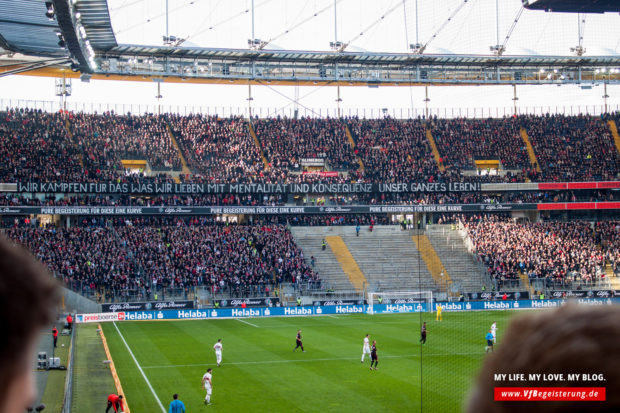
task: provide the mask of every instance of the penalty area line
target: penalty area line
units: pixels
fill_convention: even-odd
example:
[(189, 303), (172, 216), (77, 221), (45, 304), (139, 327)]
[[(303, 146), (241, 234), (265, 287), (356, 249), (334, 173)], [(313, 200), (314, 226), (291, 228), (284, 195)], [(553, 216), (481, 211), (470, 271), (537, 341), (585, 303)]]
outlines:
[(259, 326), (250, 322), (246, 321), (242, 319), (237, 318), (236, 320), (243, 323), (247, 324), (256, 328), (260, 328)]
[(139, 370), (143, 377), (146, 383), (151, 391), (163, 413), (165, 413), (168, 411), (164, 407), (161, 401), (155, 392), (150, 382), (146, 376), (143, 370), (133, 353), (128, 344), (115, 322), (113, 324), (117, 331), (121, 339), (125, 345), (128, 351)]

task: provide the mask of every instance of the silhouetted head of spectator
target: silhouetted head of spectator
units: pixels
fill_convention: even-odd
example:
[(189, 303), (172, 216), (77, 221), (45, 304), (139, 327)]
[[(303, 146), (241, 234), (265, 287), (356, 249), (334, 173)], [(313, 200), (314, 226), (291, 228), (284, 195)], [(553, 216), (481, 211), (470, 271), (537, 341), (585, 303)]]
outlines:
[(51, 322), (55, 308), (58, 302), (59, 293), (57, 284), (49, 274), (46, 269), (21, 247), (13, 244), (0, 236), (0, 330), (4, 338), (0, 341), (0, 411), (7, 413), (22, 413), (32, 401), (36, 392), (33, 375), (34, 351), (40, 329)]
[[(470, 399), (467, 411), (471, 413), (499, 413), (522, 412), (535, 413), (564, 412), (605, 412), (620, 411), (620, 351), (620, 306), (591, 307), (570, 304), (556, 309), (522, 315), (512, 320), (497, 350), (487, 358)], [(579, 402), (558, 401), (494, 402), (494, 387), (516, 387), (514, 386), (563, 387), (606, 387), (606, 402), (587, 401)], [(499, 382), (494, 380), (497, 373), (506, 374), (524, 374), (527, 381), (529, 374), (563, 374), (565, 381), (513, 382)], [(576, 374), (603, 375), (605, 381), (566, 381), (568, 374)]]

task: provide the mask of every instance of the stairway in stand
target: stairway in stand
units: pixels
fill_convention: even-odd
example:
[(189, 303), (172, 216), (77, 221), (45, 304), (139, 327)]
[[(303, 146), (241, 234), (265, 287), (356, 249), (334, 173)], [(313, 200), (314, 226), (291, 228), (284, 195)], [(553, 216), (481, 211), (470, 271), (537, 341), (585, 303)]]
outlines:
[(79, 162), (81, 167), (84, 168), (83, 154), (82, 153), (79, 149), (77, 142), (75, 142), (74, 136), (72, 132), (70, 127), (70, 123), (68, 119), (65, 119), (65, 128), (70, 139), (75, 148), (78, 149), (79, 155)]
[(620, 290), (620, 277), (616, 276), (616, 275), (613, 270), (612, 265), (608, 263), (605, 267), (605, 276), (610, 285), (610, 288), (614, 290)]
[(459, 291), (464, 292), (471, 292), (480, 291), (485, 282), (485, 275), (480, 266), (476, 263), (475, 258), (467, 249), (463, 240), (459, 233), (449, 225), (429, 225), (426, 234), (430, 242), (442, 264), (450, 275), (452, 282)]
[(541, 169), (536, 157), (533, 146), (532, 145), (526, 130), (524, 127), (520, 128), (520, 134), (524, 143), (526, 147), (529, 159), (531, 164), (536, 166), (536, 171), (540, 173)]
[(617, 126), (614, 120), (608, 120), (608, 125), (611, 131), (612, 135), (614, 139), (615, 146), (619, 154), (620, 154), (620, 136), (618, 132)]
[[(366, 280), (365, 291), (442, 291), (429, 272), (411, 238), (411, 231), (401, 231), (400, 226), (375, 226), (373, 232), (369, 231), (368, 226), (363, 226), (358, 237), (353, 226), (333, 227), (292, 227), (291, 231), (297, 243), (303, 250), (305, 259), (308, 263), (312, 254), (316, 259), (316, 268), (323, 281), (336, 290), (351, 289), (363, 279), (346, 276), (346, 272), (356, 267)], [(343, 266), (344, 259), (339, 262), (337, 255), (345, 249), (340, 242), (344, 243), (347, 250), (346, 256), (350, 255)], [(321, 251), (321, 241), (325, 238), (330, 246), (325, 251)]]
[(518, 272), (521, 283), (524, 288), (529, 292), (530, 296), (530, 297), (534, 297), (534, 289), (531, 284), (529, 279), (528, 276), (521, 271), (519, 270)]
[(426, 235), (422, 234), (417, 234), (412, 236), (412, 240), (421, 254), (422, 257), (429, 272), (435, 281), (435, 283), (441, 286), (444, 291), (450, 293), (450, 288), (452, 284), (452, 280), (447, 270), (438, 255), (435, 249)]
[(264, 165), (265, 170), (269, 170), (269, 164), (265, 156), (260, 143), (253, 127), (252, 121), (248, 121), (248, 129), (250, 134), (253, 139), (256, 146), (259, 152)]
[[(351, 148), (354, 152), (356, 145), (349, 127), (346, 123), (345, 125), (345, 132), (350, 145), (351, 145)], [(364, 172), (365, 168), (364, 163), (360, 157), (356, 155), (356, 158), (360, 168), (360, 171)]]
[(445, 171), (445, 167), (442, 162), (441, 159), (440, 152), (439, 154), (438, 148), (434, 139), (429, 125), (427, 123), (426, 128), (426, 136), (432, 151), (435, 160), (440, 171), (443, 172)]
[[(176, 150), (179, 156), (181, 162), (182, 168), (182, 173), (185, 175), (190, 175), (191, 171), (188, 166), (186, 161), (180, 148), (172, 130), (169, 124), (166, 122), (166, 129), (168, 133), (171, 140), (173, 146)], [(176, 175), (173, 177), (176, 183), (180, 183), (180, 178)]]

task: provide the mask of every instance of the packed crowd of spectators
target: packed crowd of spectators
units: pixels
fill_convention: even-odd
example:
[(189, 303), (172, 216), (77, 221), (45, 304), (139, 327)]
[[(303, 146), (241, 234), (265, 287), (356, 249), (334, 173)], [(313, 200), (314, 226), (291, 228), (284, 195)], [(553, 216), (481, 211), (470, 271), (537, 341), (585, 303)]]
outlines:
[(205, 182), (254, 182), (262, 180), (264, 167), (258, 148), (249, 133), (246, 121), (242, 117), (222, 118), (197, 114), (186, 116), (170, 115), (166, 117), (170, 123), (179, 143), (183, 149), (188, 163), (195, 173), (202, 175)]
[(431, 182), (436, 180), (439, 171), (426, 137), (425, 124), (420, 120), (414, 120), (402, 121), (391, 118), (375, 119), (353, 119), (347, 121), (356, 142), (355, 152), (361, 159), (364, 165), (363, 178), (368, 181), (387, 182)]
[(595, 223), (594, 232), (595, 230), (596, 243), (599, 244), (605, 253), (605, 258), (611, 265), (613, 270), (616, 275), (620, 275), (620, 221), (600, 221)]
[(606, 259), (611, 256), (617, 262), (619, 222), (600, 223), (593, 227), (590, 223), (585, 221), (520, 223), (508, 218), (493, 216), (487, 216), (480, 220), (465, 220), (464, 226), (475, 247), (475, 252), (488, 268), (490, 274), (501, 285), (507, 281), (518, 279), (520, 273), (532, 279), (544, 279), (550, 283), (559, 281), (568, 286), (577, 281), (595, 283), (604, 277)]
[(466, 169), (474, 169), (476, 160), (499, 160), (505, 169), (526, 169), (531, 167), (526, 148), (520, 134), (520, 126), (517, 118), (508, 117), (497, 119), (467, 119), (463, 118), (449, 119), (433, 119), (431, 123), (432, 127), (432, 132), (444, 165), (449, 168)]
[[(607, 202), (620, 200), (618, 191), (604, 190), (564, 191), (555, 191), (475, 192), (417, 193), (363, 193), (359, 194), (306, 196), (292, 201), (298, 206), (375, 205), (435, 205), (462, 204), (547, 203), (570, 202)], [(184, 194), (149, 196), (131, 195), (92, 194), (65, 196), (61, 194), (40, 194), (36, 196), (8, 192), (0, 194), (0, 206), (128, 206), (151, 207), (226, 206), (285, 206), (289, 200), (287, 194)]]
[(149, 114), (141, 115), (121, 115), (110, 112), (99, 114), (69, 113), (68, 117), (74, 137), (80, 149), (84, 155), (84, 167), (88, 169), (105, 170), (122, 170), (121, 159), (127, 159), (148, 160), (153, 170), (181, 170), (180, 156), (169, 135), (163, 117)]
[(28, 226), (15, 226), (4, 230), (8, 237), (25, 246), (55, 274), (69, 285), (96, 290), (105, 289), (121, 296), (138, 291), (145, 295), (166, 288), (184, 289), (188, 287), (205, 286), (217, 293), (221, 291), (237, 295), (253, 293), (269, 294), (268, 288), (283, 282), (303, 283), (310, 288), (321, 288), (321, 279), (304, 261), (303, 254), (284, 225), (274, 224), (239, 225), (219, 223), (208, 217), (176, 218), (149, 218), (139, 217), (118, 219), (86, 218), (75, 220), (78, 225), (67, 228)]
[(435, 193), (370, 193), (336, 196), (325, 196), (327, 204), (350, 205), (411, 205), (476, 204), (519, 203), (545, 203), (568, 202), (599, 202), (620, 200), (620, 194), (611, 190), (597, 190), (593, 191), (538, 191), (492, 192), (457, 192)]
[(329, 118), (307, 118), (295, 119), (278, 117), (274, 118), (253, 120), (253, 125), (265, 155), (270, 164), (270, 168), (289, 170), (301, 170), (301, 163), (303, 158), (323, 159), (329, 166), (330, 170), (337, 171), (357, 170), (358, 166), (353, 151), (346, 135), (346, 126), (342, 120)]
[[(344, 119), (284, 118), (254, 119), (253, 124), (259, 141), (258, 145), (250, 134), (247, 121), (239, 117), (222, 118), (202, 115), (120, 115), (110, 112), (101, 114), (67, 113), (50, 114), (32, 110), (7, 110), (0, 113), (0, 177), (4, 182), (27, 181), (83, 182), (174, 182), (171, 175), (147, 176), (143, 173), (129, 173), (121, 163), (121, 159), (147, 160), (153, 170), (181, 170), (181, 154), (188, 162), (191, 173), (179, 176), (182, 181), (201, 183), (252, 182), (282, 183), (317, 182), (332, 183), (355, 182), (495, 182), (620, 180), (620, 156), (604, 118), (587, 115), (571, 116), (526, 116), (498, 119), (430, 119), (428, 124), (424, 119), (397, 120), (392, 118), (372, 119), (348, 118)], [(474, 169), (474, 161), (483, 158), (499, 159), (507, 174), (477, 174), (466, 171)], [(529, 162), (526, 149), (519, 133), (521, 126), (527, 130), (543, 173), (537, 173)], [(336, 175), (302, 174), (302, 158), (326, 160), (323, 169)], [(446, 171), (440, 171), (426, 136), (426, 127), (431, 129), (438, 147), (441, 165)], [(176, 147), (167, 130), (169, 124), (181, 148)], [(355, 146), (351, 145), (345, 132), (348, 124)], [(263, 162), (261, 150), (267, 163)]]
[(51, 114), (39, 111), (21, 110), (9, 110), (0, 113), (0, 177), (3, 182), (10, 182), (34, 180), (68, 180), (72, 181), (82, 179), (83, 171), (79, 161), (79, 151), (71, 142), (64, 125), (64, 117), (58, 113)]
[(527, 130), (539, 163), (542, 169), (541, 181), (576, 181), (617, 180), (620, 176), (620, 155), (614, 145), (613, 137), (607, 124), (601, 117), (586, 115), (571, 116), (557, 115), (548, 115), (544, 116), (524, 116), (520, 118)]
[(281, 206), (285, 204), (284, 196), (278, 194), (262, 195), (243, 194), (239, 195), (229, 194), (183, 195), (150, 196), (110, 195), (85, 195), (61, 197), (51, 194), (34, 198), (21, 195), (8, 193), (4, 194), (0, 193), (0, 206), (132, 206), (147, 207), (170, 206)]

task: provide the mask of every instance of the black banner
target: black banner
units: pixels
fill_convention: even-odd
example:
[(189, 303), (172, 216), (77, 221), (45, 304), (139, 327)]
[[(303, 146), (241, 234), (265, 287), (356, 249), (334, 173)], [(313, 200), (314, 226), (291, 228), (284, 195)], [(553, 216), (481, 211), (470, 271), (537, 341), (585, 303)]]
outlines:
[(548, 294), (548, 298), (560, 299), (561, 298), (609, 298), (613, 297), (620, 296), (620, 291), (608, 290), (556, 290), (558, 291), (553, 291)]
[(270, 307), (279, 306), (280, 299), (276, 297), (265, 297), (261, 298), (235, 298), (227, 299), (215, 300), (215, 303), (217, 303), (217, 307), (224, 308), (238, 308), (242, 307), (243, 302), (248, 307)]
[(467, 299), (471, 301), (490, 300), (502, 300), (505, 293), (507, 301), (508, 300), (530, 299), (529, 291), (511, 292), (488, 292), (475, 292), (465, 293), (464, 295)]
[(313, 306), (322, 306), (347, 305), (364, 305), (367, 303), (366, 300), (344, 299), (346, 300), (323, 300), (313, 301)]
[(194, 309), (194, 301), (189, 300), (173, 301), (169, 300), (167, 301), (141, 302), (109, 303), (102, 304), (102, 312), (136, 311), (181, 309)]
[(0, 215), (21, 215), (40, 214), (63, 215), (82, 215), (86, 216), (113, 215), (121, 216), (130, 215), (217, 215), (224, 214), (237, 215), (241, 214), (258, 215), (280, 215), (293, 214), (297, 215), (312, 214), (386, 214), (390, 213), (405, 214), (420, 212), (440, 212), (444, 213), (459, 212), (509, 211), (536, 210), (538, 204), (440, 204), (438, 205), (361, 206), (337, 206), (333, 207), (305, 206), (301, 207), (293, 206), (279, 206), (275, 207), (263, 206), (201, 206), (179, 207), (149, 207), (73, 206), (39, 207), (28, 206), (0, 207)]
[(238, 183), (218, 184), (196, 183), (156, 183), (152, 182), (138, 183), (122, 183), (110, 182), (88, 183), (66, 182), (17, 182), (17, 192), (24, 193), (60, 193), (83, 194), (136, 194), (153, 195), (196, 194), (346, 194), (369, 193), (424, 193), (447, 192), (478, 192), (482, 190), (481, 183), (442, 182), (424, 183), (407, 182), (395, 183), (336, 183), (332, 184), (314, 183), (271, 184), (263, 183)]

